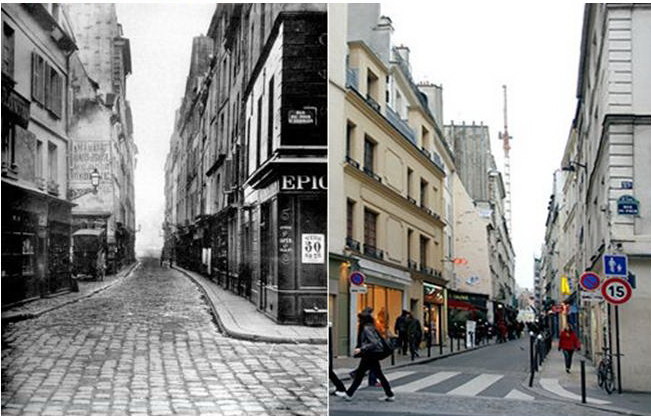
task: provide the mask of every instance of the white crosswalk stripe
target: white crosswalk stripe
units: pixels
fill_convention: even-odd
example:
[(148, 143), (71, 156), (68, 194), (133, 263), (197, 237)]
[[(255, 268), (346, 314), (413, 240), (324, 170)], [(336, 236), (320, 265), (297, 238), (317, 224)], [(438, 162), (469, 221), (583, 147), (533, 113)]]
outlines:
[(489, 387), (503, 377), (503, 375), (493, 374), (481, 374), (460, 386), (446, 393), (450, 395), (469, 396), (475, 396), (481, 392)]
[[(385, 376), (389, 381), (391, 383), (402, 378), (409, 376), (416, 373), (415, 371), (396, 371), (389, 373), (385, 374)], [(363, 386), (365, 387), (360, 387), (362, 388), (366, 388), (369, 386)]]
[(458, 372), (450, 372), (442, 371), (412, 382), (396, 387), (393, 391), (400, 392), (413, 392), (427, 388), (440, 383), (461, 373)]

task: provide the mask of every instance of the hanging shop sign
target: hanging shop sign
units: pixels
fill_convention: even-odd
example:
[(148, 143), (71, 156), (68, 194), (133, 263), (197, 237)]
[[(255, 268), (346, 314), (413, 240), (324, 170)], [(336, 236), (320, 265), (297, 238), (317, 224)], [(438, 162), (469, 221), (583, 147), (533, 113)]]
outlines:
[(325, 261), (325, 234), (302, 234), (302, 263), (307, 264), (323, 264)]
[(623, 215), (639, 215), (639, 201), (631, 195), (622, 195), (617, 201), (617, 210), (618, 214)]
[(19, 94), (14, 90), (5, 85), (4, 77), (3, 75), (2, 98), (1, 97), (2, 105), (2, 110), (12, 118), (13, 122), (23, 128), (27, 128), (30, 117), (30, 102)]

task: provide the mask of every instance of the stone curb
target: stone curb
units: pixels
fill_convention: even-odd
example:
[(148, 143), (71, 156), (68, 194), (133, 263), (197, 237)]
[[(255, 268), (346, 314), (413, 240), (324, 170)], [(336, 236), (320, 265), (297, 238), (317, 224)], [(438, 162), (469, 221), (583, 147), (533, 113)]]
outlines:
[(556, 395), (546, 390), (540, 386), (539, 379), (542, 371), (537, 371), (538, 377), (534, 376), (534, 386), (530, 388), (528, 384), (529, 376), (529, 372), (526, 378), (521, 384), (522, 387), (528, 391), (539, 395), (551, 400), (557, 401), (602, 411), (608, 411), (619, 414), (635, 416), (651, 416), (651, 413), (646, 413), (614, 406), (604, 405), (599, 405), (587, 403), (583, 403)]
[(325, 345), (327, 342), (327, 338), (307, 338), (285, 337), (280, 337), (244, 332), (236, 330), (225, 325), (210, 294), (202, 282), (195, 278), (192, 273), (176, 265), (170, 267), (188, 276), (187, 277), (198, 286), (209, 302), (212, 312), (221, 331), (228, 336), (233, 338), (256, 342), (279, 343), (287, 344), (285, 343), (296, 344), (300, 343), (315, 344), (321, 344)]
[[(426, 357), (422, 359), (418, 360), (410, 361), (404, 363), (400, 363), (392, 366), (387, 366), (383, 367), (383, 371), (386, 370), (390, 370), (407, 367), (409, 366), (429, 363), (468, 352), (474, 351), (497, 344), (485, 344), (469, 349), (465, 349), (460, 351), (456, 351), (451, 353), (447, 353), (434, 357)], [(347, 371), (343, 376), (338, 376), (340, 379), (345, 380), (351, 379), (351, 378)], [(335, 373), (336, 371), (339, 369), (335, 369)]]
[(8, 323), (37, 318), (49, 312), (86, 299), (91, 297), (103, 291), (108, 289), (131, 275), (140, 264), (140, 262), (136, 260), (124, 274), (105, 286), (96, 289), (80, 297), (59, 303), (59, 304), (30, 313), (8, 314), (8, 316), (3, 316), (1, 320), (3, 326)]

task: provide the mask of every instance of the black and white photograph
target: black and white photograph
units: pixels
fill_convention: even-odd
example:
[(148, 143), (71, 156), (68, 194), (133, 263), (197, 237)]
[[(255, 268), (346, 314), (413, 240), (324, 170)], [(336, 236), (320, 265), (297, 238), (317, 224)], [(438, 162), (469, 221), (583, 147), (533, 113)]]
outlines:
[(314, 3), (147, 3), (2, 3), (2, 414), (47, 416), (90, 415), (327, 415), (327, 389), (327, 4)]

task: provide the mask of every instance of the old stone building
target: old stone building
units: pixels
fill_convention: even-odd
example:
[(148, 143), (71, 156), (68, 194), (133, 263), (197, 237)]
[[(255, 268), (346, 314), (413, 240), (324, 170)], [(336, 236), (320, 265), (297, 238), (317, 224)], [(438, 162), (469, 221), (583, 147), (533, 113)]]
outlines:
[(207, 274), (219, 284), (251, 300), (259, 310), (280, 323), (324, 323), (326, 303), (325, 237), (326, 233), (326, 77), (326, 6), (322, 4), (219, 4), (205, 36), (195, 39), (188, 85), (178, 116), (166, 165), (166, 187), (165, 248), (182, 266)]
[(66, 100), (70, 79), (69, 69), (76, 47), (70, 24), (60, 4), (12, 4), (2, 3), (2, 281), (2, 305), (8, 304), (71, 289), (69, 250), (70, 246), (72, 204), (66, 199), (70, 186), (67, 155), (72, 142), (67, 128), (72, 111)]
[[(105, 228), (109, 246), (108, 261), (109, 273), (135, 261), (135, 232), (134, 172), (137, 150), (133, 137), (133, 123), (130, 105), (126, 97), (127, 77), (131, 72), (131, 58), (129, 40), (123, 35), (121, 26), (118, 22), (115, 4), (66, 4), (65, 9), (70, 19), (79, 49), (76, 59), (71, 63), (71, 90), (73, 110), (69, 131), (71, 140), (70, 159), (70, 198), (76, 205), (73, 209), (73, 231), (88, 228)], [(91, 191), (90, 179), (93, 172), (99, 173), (99, 186)]]

